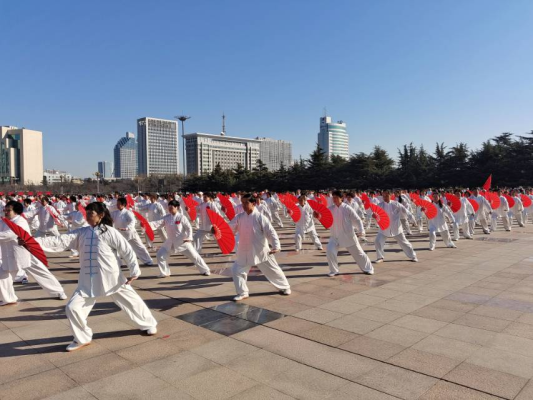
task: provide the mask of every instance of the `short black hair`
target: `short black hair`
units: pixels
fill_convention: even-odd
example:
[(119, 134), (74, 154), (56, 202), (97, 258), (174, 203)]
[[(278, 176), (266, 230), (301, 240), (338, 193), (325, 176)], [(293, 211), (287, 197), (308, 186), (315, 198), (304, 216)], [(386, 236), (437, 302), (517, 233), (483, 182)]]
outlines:
[(127, 200), (125, 199), (127, 198), (121, 197), (117, 199), (117, 204), (120, 204), (126, 206), (127, 204)]
[(168, 206), (180, 207), (180, 205), (179, 201), (175, 200), (171, 200), (168, 202)]
[(335, 197), (343, 198), (343, 195), (341, 191), (337, 190), (336, 190), (332, 192), (332, 196), (337, 196)]
[(256, 198), (253, 194), (249, 193), (247, 193), (243, 195), (242, 194), (241, 199), (244, 199), (251, 203), (255, 203), (256, 199)]
[(21, 215), (23, 212), (23, 206), (20, 202), (12, 200), (6, 203), (5, 207), (11, 206), (16, 215)]

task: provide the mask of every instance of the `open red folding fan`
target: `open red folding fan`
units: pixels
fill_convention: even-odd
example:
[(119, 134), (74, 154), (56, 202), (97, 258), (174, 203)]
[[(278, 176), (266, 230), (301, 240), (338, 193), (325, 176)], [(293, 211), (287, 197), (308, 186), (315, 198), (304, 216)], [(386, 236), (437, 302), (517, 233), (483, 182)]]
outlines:
[(57, 216), (51, 211), (53, 207), (53, 209), (57, 212), (55, 213), (60, 214), (56, 211), (58, 210), (54, 207), (52, 206), (47, 206), (46, 208), (47, 210), (54, 220), (55, 224), (61, 227), (63, 226), (63, 225)]
[(500, 198), (496, 193), (490, 192), (486, 192), (484, 195), (484, 196), (488, 201), (490, 204), (492, 209), (496, 209), (499, 208), (500, 204)]
[(420, 199), (421, 198), (417, 199), (414, 199), (415, 204), (420, 207), (424, 212), (426, 216), (428, 219), (432, 219), (436, 217), (437, 215), (437, 210), (436, 206), (432, 203), (426, 200)]
[(374, 218), (381, 229), (384, 230), (388, 228), (390, 224), (390, 220), (388, 215), (387, 212), (380, 207), (374, 204), (370, 204), (370, 208), (373, 212), (372, 217)]
[(506, 199), (510, 208), (514, 206), (515, 205), (515, 201), (513, 197), (507, 194), (503, 194), (503, 195)]
[(133, 208), (135, 207), (135, 203), (131, 195), (128, 194), (124, 197), (126, 197), (127, 204), (126, 206), (128, 209)]
[(299, 221), (301, 217), (301, 212), (300, 208), (289, 199), (285, 198), (281, 201), (286, 208), (288, 213), (292, 219), (295, 223)]
[(141, 214), (134, 210), (131, 210), (140, 223), (148, 237), (151, 241), (154, 241), (154, 233), (149, 223), (148, 222)]
[(318, 202), (319, 202), (326, 207), (328, 207), (328, 202), (325, 196), (320, 194), (317, 194), (315, 197)]
[(228, 254), (232, 252), (235, 246), (235, 238), (232, 230), (226, 221), (218, 214), (210, 209), (206, 209), (206, 211), (214, 230), (214, 235), (221, 250), (222, 254)]
[(298, 202), (298, 198), (295, 195), (288, 193), (286, 195), (287, 200), (288, 199), (295, 204), (299, 203)]
[(477, 210), (478, 212), (479, 206), (479, 205), (477, 201), (473, 199), (468, 198), (468, 200), (472, 206), (476, 214)]
[(450, 206), (451, 210), (455, 213), (460, 210), (461, 206), (461, 202), (459, 198), (458, 199), (455, 195), (448, 193), (444, 195), (445, 196)]
[(196, 220), (197, 216), (196, 207), (198, 206), (198, 202), (197, 202), (191, 198), (193, 197), (182, 197), (183, 202), (185, 203), (188, 209), (187, 211), (189, 215), (191, 221), (192, 221)]
[(21, 227), (10, 220), (6, 218), (2, 218), (3, 222), (17, 235), (17, 237), (23, 240), (25, 244), (23, 246), (34, 256), (46, 266), (48, 267), (48, 262), (45, 254), (39, 243), (26, 231)]
[(313, 200), (308, 200), (308, 204), (309, 203), (311, 208), (318, 214), (317, 217), (316, 217), (325, 228), (328, 229), (332, 226), (333, 220), (333, 216), (330, 210), (323, 205)]
[(230, 221), (235, 217), (235, 212), (234, 207), (232, 203), (229, 199), (229, 198), (225, 196), (218, 192), (217, 197), (221, 203), (224, 208), (224, 210), (223, 210)]
[(523, 203), (523, 206), (526, 208), (530, 207), (532, 204), (532, 200), (527, 196), (523, 194), (520, 195), (522, 196), (520, 196)]
[(417, 201), (415, 200), (420, 199), (420, 196), (416, 193), (412, 192), (411, 194), (410, 192), (410, 197), (413, 201)]

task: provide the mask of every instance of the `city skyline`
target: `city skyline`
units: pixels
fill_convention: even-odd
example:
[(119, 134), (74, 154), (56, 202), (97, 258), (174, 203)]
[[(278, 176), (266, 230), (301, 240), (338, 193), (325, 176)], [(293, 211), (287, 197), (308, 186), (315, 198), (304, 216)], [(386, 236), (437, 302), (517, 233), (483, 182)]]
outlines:
[[(122, 131), (136, 131), (135, 120), (142, 114), (168, 119), (182, 113), (193, 117), (185, 122), (185, 132), (219, 132), (223, 110), (228, 136), (245, 137), (250, 135), (293, 141), (293, 158), (307, 158), (317, 143), (317, 121), (326, 106), (328, 114), (346, 122), (350, 133), (349, 154), (371, 151), (378, 144), (396, 159), (397, 149), (410, 142), (432, 151), (437, 141), (453, 145), (465, 141), (471, 149), (480, 148), (481, 143), (505, 131), (523, 134), (532, 130), (532, 2), (522, 1), (471, 0), (454, 6), (449, 2), (386, 2), (340, 1), (329, 7), (312, 0), (307, 3), (274, 1), (266, 4), (206, 2), (202, 4), (162, 1), (157, 8), (137, 3), (68, 3), (60, 1), (45, 5), (41, 2), (1, 3), (0, 10), (7, 20), (27, 20), (27, 29), (6, 33), (0, 39), (0, 44), (10, 58), (20, 62), (0, 64), (4, 92), (11, 94), (0, 99), (0, 124), (43, 131), (44, 168), (68, 170), (75, 176), (88, 177), (94, 174), (96, 161), (113, 159), (112, 150)], [(316, 24), (318, 9), (336, 19), (337, 30), (309, 29)], [(160, 21), (143, 30), (130, 30), (131, 24), (138, 16), (140, 6), (149, 21)], [(139, 57), (139, 48), (150, 46), (150, 57)], [(205, 29), (200, 33), (192, 35), (201, 22)], [(35, 73), (35, 60), (39, 60), (39, 74)], [(225, 20), (224, 28), (215, 22)]]

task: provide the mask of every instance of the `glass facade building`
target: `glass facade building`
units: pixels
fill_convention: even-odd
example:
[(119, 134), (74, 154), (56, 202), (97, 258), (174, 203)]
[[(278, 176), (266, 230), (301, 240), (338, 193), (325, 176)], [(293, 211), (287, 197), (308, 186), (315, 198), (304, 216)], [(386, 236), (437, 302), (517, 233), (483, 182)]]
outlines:
[(178, 174), (178, 152), (177, 121), (151, 118), (146, 117), (137, 120), (138, 138), (138, 174), (143, 176), (158, 175), (174, 175)]
[(138, 146), (133, 133), (127, 132), (125, 137), (122, 137), (117, 143), (114, 148), (114, 167), (115, 165), (114, 175), (116, 178), (127, 179), (132, 179), (136, 177), (138, 168), (137, 161), (137, 156)]
[(103, 178), (109, 178), (113, 177), (113, 167), (111, 162), (107, 161), (101, 161), (99, 162), (98, 163), (98, 172), (100, 173), (100, 177)]
[(288, 141), (257, 137), (256, 139), (260, 141), (260, 158), (263, 163), (265, 163), (269, 171), (278, 171), (281, 165), (287, 168), (292, 165), (292, 144)]
[(343, 157), (345, 159), (349, 160), (349, 138), (346, 127), (346, 123), (339, 121), (336, 123), (332, 123), (331, 117), (326, 116), (320, 118), (320, 131), (318, 135), (318, 143), (323, 152), (327, 155), (329, 159), (334, 155)]

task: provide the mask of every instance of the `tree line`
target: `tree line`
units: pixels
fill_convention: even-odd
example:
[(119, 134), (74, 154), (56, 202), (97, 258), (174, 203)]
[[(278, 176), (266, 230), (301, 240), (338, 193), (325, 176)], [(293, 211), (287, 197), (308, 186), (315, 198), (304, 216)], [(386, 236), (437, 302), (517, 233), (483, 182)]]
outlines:
[(422, 146), (417, 147), (412, 143), (405, 145), (399, 150), (395, 161), (382, 147), (376, 145), (370, 153), (356, 153), (346, 160), (338, 156), (328, 158), (318, 145), (307, 159), (301, 159), (288, 169), (282, 165), (278, 171), (269, 171), (260, 159), (251, 171), (238, 164), (236, 169), (224, 170), (219, 165), (209, 174), (189, 176), (184, 180), (183, 189), (190, 192), (201, 191), (214, 191), (229, 192), (241, 190), (250, 191), (259, 191), (267, 188), (272, 191), (307, 190), (322, 190), (334, 188), (347, 189), (402, 188), (408, 189), (458, 187), (480, 187), (491, 173), (493, 186), (510, 187), (532, 187), (533, 179), (533, 142), (532, 131), (524, 135), (515, 135), (509, 132), (503, 133), (483, 143), (480, 149), (470, 150), (464, 142), (449, 148), (443, 143), (437, 143), (433, 152), (429, 152)]

